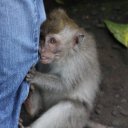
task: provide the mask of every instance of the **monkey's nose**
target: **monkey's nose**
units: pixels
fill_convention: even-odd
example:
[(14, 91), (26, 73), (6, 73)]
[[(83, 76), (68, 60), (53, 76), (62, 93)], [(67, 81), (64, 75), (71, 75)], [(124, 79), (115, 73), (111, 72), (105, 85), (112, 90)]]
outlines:
[(44, 48), (40, 47), (39, 50), (39, 52), (40, 54), (46, 52), (46, 48)]
[(41, 51), (44, 52), (45, 52), (45, 49), (47, 48), (42, 48)]

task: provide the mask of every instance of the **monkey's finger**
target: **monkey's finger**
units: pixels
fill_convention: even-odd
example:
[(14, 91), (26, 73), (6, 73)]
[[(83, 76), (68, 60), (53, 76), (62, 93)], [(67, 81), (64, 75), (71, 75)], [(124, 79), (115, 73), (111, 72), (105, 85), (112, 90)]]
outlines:
[(27, 82), (30, 86), (31, 84), (30, 80), (26, 79)]
[(29, 74), (33, 74), (34, 75), (36, 71), (35, 70), (31, 70), (27, 73)]
[(31, 127), (27, 127), (23, 126), (23, 122), (22, 118), (19, 119), (18, 128), (29, 128)]
[(31, 128), (29, 127), (25, 127), (22, 125), (18, 127), (21, 128)]
[(30, 77), (26, 77), (25, 80), (28, 82), (30, 82), (31, 78)]
[(18, 128), (24, 128), (23, 124), (20, 122), (19, 121)]
[(34, 85), (35, 87), (33, 80), (33, 79), (26, 78), (26, 80), (30, 86), (30, 90), (32, 91), (36, 90), (35, 89)]
[(31, 84), (30, 89), (32, 92), (36, 90), (35, 89), (34, 85), (32, 85)]
[(22, 118), (19, 118), (19, 122), (22, 123), (23, 123), (23, 122)]
[[(31, 86), (34, 86), (34, 77), (30, 77), (28, 78), (27, 76), (26, 80)], [(33, 88), (34, 87), (32, 87), (32, 88)]]
[(27, 75), (29, 76), (27, 77), (32, 77), (33, 79), (34, 75), (35, 77), (36, 71), (30, 70), (32, 71), (29, 71)]
[(29, 70), (33, 70), (36, 71), (35, 65), (32, 65), (31, 69)]
[(27, 79), (31, 78), (31, 74), (27, 74), (26, 76), (26, 80)]
[(34, 74), (30, 73), (26, 75), (26, 79), (33, 79), (34, 78)]
[(18, 126), (18, 128), (24, 128), (24, 126), (23, 125), (19, 123)]

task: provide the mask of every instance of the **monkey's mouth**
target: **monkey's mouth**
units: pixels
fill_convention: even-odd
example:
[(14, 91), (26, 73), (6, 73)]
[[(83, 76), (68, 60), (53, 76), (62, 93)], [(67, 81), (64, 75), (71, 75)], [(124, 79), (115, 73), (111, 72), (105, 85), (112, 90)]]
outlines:
[(46, 64), (48, 64), (52, 62), (52, 58), (44, 56), (40, 56), (42, 57), (40, 59), (41, 63)]

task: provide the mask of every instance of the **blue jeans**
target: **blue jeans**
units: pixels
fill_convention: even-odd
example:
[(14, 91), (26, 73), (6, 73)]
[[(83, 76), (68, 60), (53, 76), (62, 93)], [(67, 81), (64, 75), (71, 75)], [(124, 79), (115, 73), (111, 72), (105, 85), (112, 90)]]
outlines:
[(45, 15), (44, 6), (42, 0), (0, 0), (0, 128), (17, 128), (18, 126), (19, 113), (20, 113), (22, 103), (23, 103), (26, 98), (28, 94), (29, 88), (28, 84), (24, 81), (24, 79), (27, 73), (31, 66), (37, 62), (38, 58), (38, 46), (39, 38), (40, 26), (43, 21), (46, 17)]

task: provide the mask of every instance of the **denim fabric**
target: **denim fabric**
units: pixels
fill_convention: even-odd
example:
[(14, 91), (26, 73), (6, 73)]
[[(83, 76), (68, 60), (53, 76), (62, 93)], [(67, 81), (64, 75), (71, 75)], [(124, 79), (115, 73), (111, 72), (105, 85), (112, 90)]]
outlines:
[(43, 4), (42, 0), (0, 0), (0, 128), (17, 128), (20, 110), (21, 110), (21, 106), (28, 94), (29, 87), (28, 85), (24, 80), (25, 76), (32, 65), (36, 63), (38, 59), (38, 50), (39, 34), (40, 30), (39, 29), (42, 22), (46, 18)]

